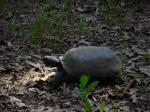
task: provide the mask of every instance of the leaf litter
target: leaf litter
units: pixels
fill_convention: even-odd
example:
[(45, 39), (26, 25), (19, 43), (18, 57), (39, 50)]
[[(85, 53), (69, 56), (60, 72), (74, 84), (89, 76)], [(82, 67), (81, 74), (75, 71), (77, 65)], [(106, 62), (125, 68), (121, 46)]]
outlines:
[[(6, 10), (6, 12), (1, 13), (0, 28), (0, 78), (0, 111), (5, 112), (18, 112), (22, 111), (29, 112), (81, 112), (83, 109), (82, 103), (77, 96), (73, 91), (73, 88), (77, 86), (77, 83), (64, 83), (58, 87), (53, 87), (48, 81), (53, 74), (57, 71), (57, 68), (50, 68), (43, 65), (41, 58), (45, 53), (51, 55), (61, 55), (69, 49), (73, 47), (81, 46), (81, 44), (85, 45), (108, 46), (115, 50), (119, 54), (124, 58), (124, 63), (126, 68), (126, 72), (125, 81), (122, 83), (111, 85), (100, 85), (93, 93), (88, 96), (94, 103), (93, 111), (98, 111), (98, 104), (104, 102), (106, 112), (148, 112), (150, 109), (149, 101), (150, 103), (150, 75), (149, 58), (146, 58), (145, 51), (149, 51), (150, 47), (150, 40), (149, 36), (150, 22), (149, 15), (150, 11), (149, 2), (145, 1), (146, 2), (137, 3), (133, 9), (134, 13), (129, 16), (126, 26), (121, 26), (114, 20), (118, 19), (116, 18), (112, 21), (106, 22), (101, 19), (98, 14), (99, 8), (93, 4), (89, 5), (91, 1), (89, 0), (80, 2), (82, 1), (75, 2), (75, 7), (72, 7), (72, 17), (76, 18), (83, 17), (89, 25), (86, 26), (86, 30), (81, 33), (77, 27), (77, 25), (71, 25), (67, 24), (60, 36), (60, 40), (57, 42), (57, 46), (53, 48), (49, 49), (46, 43), (42, 43), (42, 47), (39, 52), (35, 55), (30, 45), (30, 41), (28, 37), (27, 30), (27, 26), (30, 19), (31, 21), (36, 13), (37, 13), (33, 3), (27, 0), (20, 2), (10, 0), (9, 4), (12, 10)], [(15, 34), (7, 34), (5, 31), (5, 27), (8, 23), (14, 16), (21, 17), (22, 33), (18, 38)], [(59, 9), (62, 4), (58, 1), (53, 4), (54, 9)], [(38, 3), (36, 7), (42, 7), (42, 4)]]

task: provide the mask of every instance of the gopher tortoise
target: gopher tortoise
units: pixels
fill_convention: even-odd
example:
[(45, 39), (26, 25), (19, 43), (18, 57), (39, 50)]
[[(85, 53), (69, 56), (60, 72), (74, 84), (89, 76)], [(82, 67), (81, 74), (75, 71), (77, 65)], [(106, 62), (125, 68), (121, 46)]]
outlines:
[(117, 76), (118, 71), (121, 69), (122, 62), (121, 61), (119, 57), (108, 47), (104, 47), (88, 46), (83, 46), (85, 47), (81, 47), (73, 48), (67, 51), (62, 57), (63, 58), (57, 59), (56, 57), (50, 56), (45, 56), (43, 60), (46, 64), (51, 66), (55, 66), (63, 70), (69, 75), (76, 79), (79, 79), (83, 74), (87, 74), (89, 75), (91, 79), (98, 80), (102, 80), (100, 79), (105, 78), (113, 76)]

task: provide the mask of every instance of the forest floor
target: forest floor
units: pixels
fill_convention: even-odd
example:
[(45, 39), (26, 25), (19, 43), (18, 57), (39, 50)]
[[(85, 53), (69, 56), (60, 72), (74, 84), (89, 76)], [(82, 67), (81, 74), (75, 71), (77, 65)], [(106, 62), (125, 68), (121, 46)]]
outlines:
[[(132, 0), (136, 2), (128, 7), (129, 11), (123, 11), (125, 12), (121, 17), (122, 12), (116, 15), (113, 11), (107, 12), (100, 14), (101, 11), (99, 7), (89, 0), (85, 1), (80, 0), (76, 1), (72, 1), (71, 5), (66, 4), (60, 0), (58, 0), (45, 7), (45, 2), (34, 3), (29, 0), (8, 0), (8, 3), (3, 3), (0, 8), (0, 83), (0, 112), (81, 112), (84, 110), (82, 102), (74, 92), (74, 88), (78, 86), (78, 83), (68, 83), (66, 82), (56, 88), (46, 82), (46, 74), (53, 72), (55, 68), (46, 67), (41, 60), (43, 56), (47, 55), (62, 56), (68, 49), (82, 45), (105, 46), (109, 47), (115, 51), (120, 56), (123, 61), (125, 68), (124, 72), (125, 78), (122, 83), (112, 84), (100, 84), (88, 97), (92, 100), (93, 104), (92, 108), (93, 112), (98, 112), (98, 108), (100, 104), (104, 104), (105, 112), (150, 112), (150, 4), (149, 0)], [(44, 22), (39, 21), (32, 30), (28, 31), (29, 27), (36, 19), (40, 12), (42, 12), (44, 17)], [(35, 32), (35, 37), (44, 37), (40, 40), (33, 40)], [(62, 10), (64, 10), (65, 15), (63, 19), (61, 19)], [(37, 27), (40, 27), (40, 22), (45, 26), (36, 30)], [(39, 45), (35, 50), (35, 43)], [(56, 35), (58, 39), (51, 38)], [(32, 36), (33, 38), (28, 38)]]

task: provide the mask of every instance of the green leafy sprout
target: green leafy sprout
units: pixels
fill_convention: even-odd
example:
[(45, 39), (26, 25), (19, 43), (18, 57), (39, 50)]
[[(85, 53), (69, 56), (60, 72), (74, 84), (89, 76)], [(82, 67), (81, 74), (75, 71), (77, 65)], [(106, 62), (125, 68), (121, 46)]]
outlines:
[(84, 32), (83, 31), (86, 25), (85, 21), (81, 18), (80, 19), (79, 24), (79, 28), (80, 32)]
[(92, 101), (91, 100), (87, 98), (90, 93), (95, 90), (96, 86), (98, 85), (99, 81), (95, 81), (89, 84), (88, 85), (89, 77), (88, 75), (82, 75), (80, 79), (80, 83), (78, 88), (77, 86), (74, 90), (76, 94), (77, 93), (79, 96), (81, 100), (82, 101), (86, 112), (92, 112)]
[(105, 112), (105, 103), (101, 103), (99, 106), (99, 112)]

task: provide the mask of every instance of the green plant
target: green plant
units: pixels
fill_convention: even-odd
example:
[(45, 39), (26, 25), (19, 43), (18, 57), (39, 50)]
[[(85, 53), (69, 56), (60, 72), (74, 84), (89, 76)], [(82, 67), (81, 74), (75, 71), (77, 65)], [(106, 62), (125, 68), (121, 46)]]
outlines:
[(63, 15), (58, 13), (59, 14), (54, 15), (52, 19), (52, 28), (53, 26), (52, 32), (52, 36), (56, 38), (59, 36), (62, 30), (63, 26), (63, 20), (64, 22), (63, 17)]
[(41, 2), (43, 3), (43, 4), (45, 8), (44, 9), (46, 13), (46, 11), (49, 12), (51, 11), (53, 7), (53, 2), (55, 1), (51, 0), (46, 0)]
[(34, 21), (30, 22), (28, 31), (29, 33), (29, 37), (30, 35), (31, 42), (33, 45), (34, 49), (35, 47), (36, 52), (38, 48), (41, 42), (41, 41), (47, 30), (47, 26), (46, 22), (42, 13), (40, 14), (38, 14)]
[(15, 17), (12, 17), (14, 18), (10, 20), (12, 21), (9, 21), (5, 28), (5, 32), (10, 34), (14, 32), (15, 30)]
[(46, 3), (47, 3), (52, 0), (31, 0), (29, 1), (33, 4)]
[(105, 112), (105, 104), (103, 103), (102, 102), (99, 106), (99, 112)]
[(89, 78), (89, 76), (87, 75), (82, 75), (80, 79), (80, 83), (78, 88), (77, 86), (74, 90), (79, 96), (81, 100), (82, 101), (86, 112), (92, 112), (92, 101), (91, 100), (87, 98), (90, 93), (95, 89), (99, 82), (97, 81), (91, 82), (93, 83), (88, 84)]
[(81, 18), (80, 17), (79, 25), (79, 29), (82, 33), (86, 25), (85, 21)]
[(150, 53), (147, 51), (145, 51), (145, 53), (143, 55), (144, 60), (146, 61), (150, 61)]
[(137, 88), (141, 95), (145, 90), (145, 88), (144, 77), (141, 77), (141, 79), (137, 86)]
[(51, 5), (53, 1), (54, 0), (45, 0), (44, 3)]
[(100, 15), (105, 19), (103, 20), (110, 20), (114, 14), (114, 13), (112, 9), (107, 9), (103, 11), (102, 11)]
[(118, 64), (118, 68), (117, 75), (119, 79), (123, 79), (125, 74), (126, 74), (125, 66), (124, 63), (127, 59), (127, 57), (122, 51), (119, 55), (119, 59), (120, 58), (122, 62), (119, 66)]
[(127, 60), (127, 55), (122, 51), (121, 50), (119, 56), (122, 62), (128, 61)]
[(123, 79), (124, 77), (125, 72), (126, 74), (125, 67), (122, 63), (119, 67), (118, 72), (117, 70), (117, 75), (119, 79)]
[(122, 49), (128, 48), (127, 47), (127, 43), (124, 41), (120, 41), (117, 46), (117, 48)]
[(99, 0), (99, 4), (100, 8), (102, 6), (104, 7), (102, 8), (101, 9), (100, 15), (105, 19), (103, 20), (109, 20), (114, 16), (116, 12), (114, 0), (106, 0), (108, 1), (103, 0)]
[[(109, 22), (113, 19), (118, 21), (119, 22), (125, 24), (127, 20), (127, 18), (129, 14), (130, 11), (131, 13), (131, 8), (133, 4), (133, 0), (129, 1), (130, 0), (118, 0), (120, 1), (116, 0), (99, 0), (99, 5), (101, 12), (100, 11), (100, 16), (105, 20)], [(118, 17), (116, 18), (114, 19), (114, 17)]]
[(60, 13), (56, 13), (58, 14), (54, 14), (51, 20), (51, 36), (49, 44), (49, 47), (55, 47), (56, 45), (56, 43), (63, 29), (64, 17), (64, 15)]
[(5, 11), (8, 7), (8, 1), (6, 0), (0, 0), (0, 13)]
[(71, 5), (69, 1), (70, 0), (65, 0), (63, 5), (63, 9), (65, 12), (69, 12), (71, 9)]
[(18, 21), (15, 16), (8, 22), (8, 23), (5, 28), (5, 33), (8, 34), (15, 36), (19, 36), (21, 31), (21, 27)]

